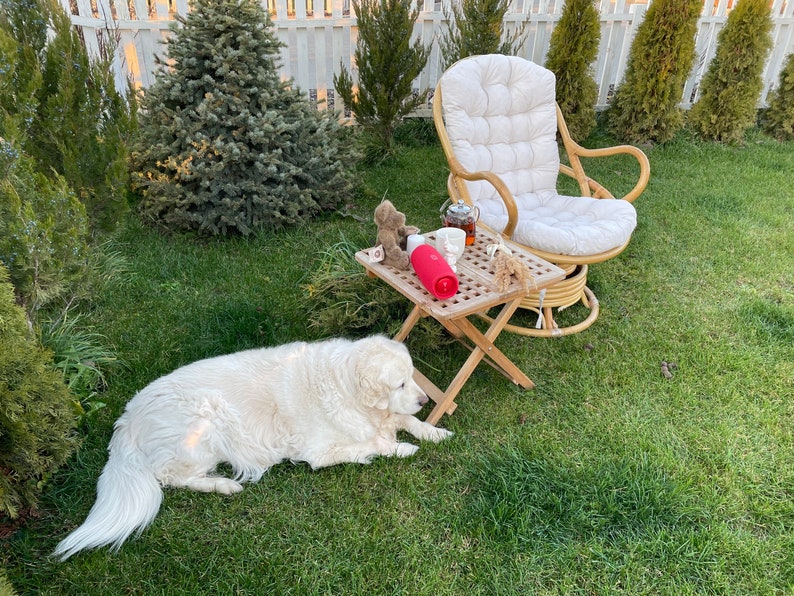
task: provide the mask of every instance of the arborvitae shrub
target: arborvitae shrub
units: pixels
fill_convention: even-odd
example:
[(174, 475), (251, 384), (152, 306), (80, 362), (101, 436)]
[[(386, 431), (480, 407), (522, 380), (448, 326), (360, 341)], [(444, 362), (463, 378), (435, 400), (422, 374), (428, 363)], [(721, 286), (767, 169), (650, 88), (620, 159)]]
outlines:
[(596, 126), (595, 104), (598, 98), (598, 87), (592, 76), (592, 64), (597, 58), (600, 36), (600, 15), (593, 0), (565, 0), (560, 20), (552, 31), (545, 67), (554, 72), (556, 77), (556, 99), (565, 118), (570, 133), (576, 141), (585, 139)]
[(0, 263), (0, 513), (14, 519), (22, 509), (36, 506), (37, 498), (52, 473), (65, 463), (76, 447), (74, 401), (60, 374), (52, 369), (50, 354), (39, 346), (28, 330), (23, 310), (15, 304), (13, 289), (8, 280), (7, 269)]
[(166, 45), (170, 66), (161, 60), (157, 80), (143, 95), (133, 156), (134, 181), (143, 194), (140, 206), (143, 217), (175, 231), (196, 231), (210, 235), (249, 234), (258, 229), (274, 229), (303, 222), (323, 212), (334, 210), (348, 195), (351, 187), (351, 153), (343, 130), (332, 113), (315, 109), (299, 91), (280, 81), (277, 59), (281, 45), (271, 29), (270, 19), (258, 0), (195, 0), (187, 17), (180, 19)]
[(747, 130), (756, 124), (757, 105), (763, 85), (763, 67), (772, 43), (771, 32), (772, 24), (770, 3), (766, 0), (740, 0), (730, 13), (724, 28), (719, 32), (716, 52), (701, 83), (700, 97), (692, 107), (688, 119), (691, 126), (701, 137), (722, 142), (741, 143)]
[(684, 86), (695, 57), (695, 38), (697, 23), (702, 7), (702, 0), (654, 0), (650, 5), (643, 21), (639, 26), (631, 47), (624, 81), (617, 89), (607, 112), (607, 119), (610, 130), (620, 139), (631, 143), (662, 142), (670, 140), (683, 125), (684, 121), (680, 105)]
[(504, 18), (510, 7), (512, 0), (463, 0), (450, 3), (450, 11), (446, 15), (450, 28), (440, 37), (440, 46), (445, 69), (456, 61), (469, 56), (496, 53), (508, 55), (516, 54), (522, 43), (523, 27), (516, 31), (512, 36), (508, 36), (504, 30)]
[(411, 10), (411, 0), (361, 0), (353, 3), (358, 29), (358, 39), (354, 53), (355, 65), (358, 71), (357, 84), (351, 73), (342, 64), (339, 76), (334, 75), (334, 85), (341, 98), (369, 137), (371, 157), (376, 158), (394, 153), (394, 131), (406, 115), (414, 111), (426, 101), (427, 89), (415, 93), (411, 85), (425, 67), (431, 49), (417, 40), (411, 43), (413, 29), (419, 10)]
[(764, 115), (762, 122), (763, 130), (768, 134), (781, 141), (794, 139), (794, 53), (788, 55), (784, 66), (779, 75), (778, 85), (771, 93), (769, 99), (769, 106)]
[(12, 143), (0, 138), (0, 261), (10, 270), (10, 278), (16, 289), (18, 301), (23, 305), (32, 320), (40, 308), (71, 291), (76, 283), (80, 283), (88, 273), (89, 239), (90, 232), (85, 209), (63, 177), (51, 172), (49, 177), (37, 171), (33, 160), (21, 153)]
[(134, 127), (134, 102), (131, 95), (126, 101), (116, 90), (111, 62), (112, 42), (106, 57), (90, 58), (69, 18), (57, 0), (18, 0), (0, 3), (0, 27), (16, 47), (8, 66), (13, 69), (14, 76), (4, 78), (4, 88), (0, 93), (0, 135), (19, 144), (35, 161), (38, 169), (48, 177), (53, 169), (64, 177), (85, 206), (95, 230), (113, 230), (128, 209), (127, 137)]

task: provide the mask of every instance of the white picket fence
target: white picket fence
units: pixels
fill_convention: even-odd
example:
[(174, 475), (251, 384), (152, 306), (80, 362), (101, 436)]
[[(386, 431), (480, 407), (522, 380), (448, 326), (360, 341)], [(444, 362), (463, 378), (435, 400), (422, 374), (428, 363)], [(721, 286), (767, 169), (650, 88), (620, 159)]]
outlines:
[[(296, 86), (308, 93), (309, 99), (323, 107), (341, 109), (340, 101), (334, 99), (333, 76), (340, 72), (340, 63), (355, 74), (352, 57), (357, 38), (356, 19), (348, 0), (262, 0), (271, 14), (277, 37), (285, 44), (281, 57), (281, 72), (284, 79), (293, 79)], [(118, 88), (123, 89), (130, 79), (136, 86), (149, 87), (156, 75), (155, 55), (164, 56), (163, 40), (170, 34), (169, 26), (177, 14), (186, 16), (190, 0), (61, 0), (90, 50), (98, 53), (111, 37), (119, 40), (114, 65)], [(632, 39), (647, 10), (647, 4), (626, 0), (600, 0), (601, 36), (598, 57), (592, 67), (599, 88), (598, 107), (606, 106), (613, 91), (622, 80)], [(564, 0), (514, 0), (506, 19), (506, 27), (509, 32), (525, 25), (526, 40), (520, 54), (540, 64), (544, 63), (552, 29), (560, 17)], [(734, 0), (704, 0), (696, 41), (697, 60), (684, 89), (680, 104), (687, 108), (697, 97), (698, 85), (715, 53), (718, 33), (724, 25)], [(416, 0), (420, 9), (413, 36), (432, 46), (431, 56), (425, 69), (414, 83), (415, 90), (433, 89), (443, 70), (437, 37), (448, 26), (441, 0)], [(771, 0), (774, 44), (764, 70), (765, 85), (759, 105), (766, 105), (768, 93), (777, 83), (780, 70), (788, 54), (794, 51), (794, 0)]]

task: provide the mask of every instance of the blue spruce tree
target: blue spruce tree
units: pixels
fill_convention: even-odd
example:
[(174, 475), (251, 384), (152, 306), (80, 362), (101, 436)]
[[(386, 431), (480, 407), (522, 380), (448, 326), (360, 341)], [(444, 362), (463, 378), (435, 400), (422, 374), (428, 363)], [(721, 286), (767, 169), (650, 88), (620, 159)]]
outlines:
[(161, 73), (142, 99), (139, 129), (133, 152), (133, 180), (143, 195), (140, 208), (144, 218), (173, 231), (193, 231), (213, 235), (248, 234), (260, 229), (274, 229), (303, 222), (323, 212), (335, 209), (351, 189), (349, 143), (344, 142), (344, 131), (331, 112), (315, 110), (300, 92), (279, 79), (277, 56), (281, 45), (272, 32), (270, 18), (257, 0), (195, 0), (187, 17), (180, 19), (167, 43), (169, 62), (160, 61)]

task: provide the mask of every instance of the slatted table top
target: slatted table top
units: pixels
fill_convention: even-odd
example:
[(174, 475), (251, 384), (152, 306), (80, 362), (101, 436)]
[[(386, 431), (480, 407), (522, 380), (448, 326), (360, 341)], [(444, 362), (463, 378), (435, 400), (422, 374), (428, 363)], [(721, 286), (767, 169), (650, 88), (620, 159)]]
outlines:
[[(435, 318), (441, 320), (455, 319), (483, 311), (527, 294), (527, 290), (513, 278), (509, 287), (503, 293), (498, 290), (494, 281), (493, 266), (486, 247), (496, 242), (497, 235), (479, 225), (474, 245), (466, 246), (462, 257), (456, 263), (459, 289), (456, 295), (446, 300), (437, 299), (425, 289), (412, 268), (406, 271), (371, 261), (369, 254), (374, 248), (363, 249), (355, 254), (356, 260), (376, 276), (383, 280)], [(515, 243), (505, 241), (505, 245), (528, 266), (533, 279), (529, 291), (540, 290), (563, 278), (565, 271), (533, 254)], [(424, 235), (428, 244), (435, 245), (435, 231)]]

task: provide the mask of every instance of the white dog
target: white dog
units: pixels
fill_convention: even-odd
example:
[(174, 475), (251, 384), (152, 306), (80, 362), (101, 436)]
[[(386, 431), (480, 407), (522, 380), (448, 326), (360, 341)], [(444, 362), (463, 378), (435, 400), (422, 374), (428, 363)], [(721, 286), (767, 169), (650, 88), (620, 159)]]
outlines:
[[(240, 482), (258, 480), (272, 466), (284, 460), (303, 461), (316, 468), (347, 462), (367, 463), (377, 455), (405, 457), (413, 455), (419, 447), (396, 441), (397, 430), (406, 430), (419, 439), (437, 442), (453, 434), (413, 417), (429, 400), (412, 378), (413, 364), (403, 344), (378, 336), (353, 342), (337, 339), (314, 343), (294, 343), (273, 348), (256, 349), (194, 362), (156, 380), (135, 395), (118, 421), (109, 447), (109, 459), (99, 479), (96, 500), (85, 522), (59, 543), (53, 554), (63, 561), (81, 550), (109, 545), (116, 551), (133, 532), (141, 533), (155, 518), (162, 502), (162, 486), (185, 487), (199, 491), (232, 494), (242, 490)], [(232, 465), (234, 480), (213, 473), (221, 461)]]

